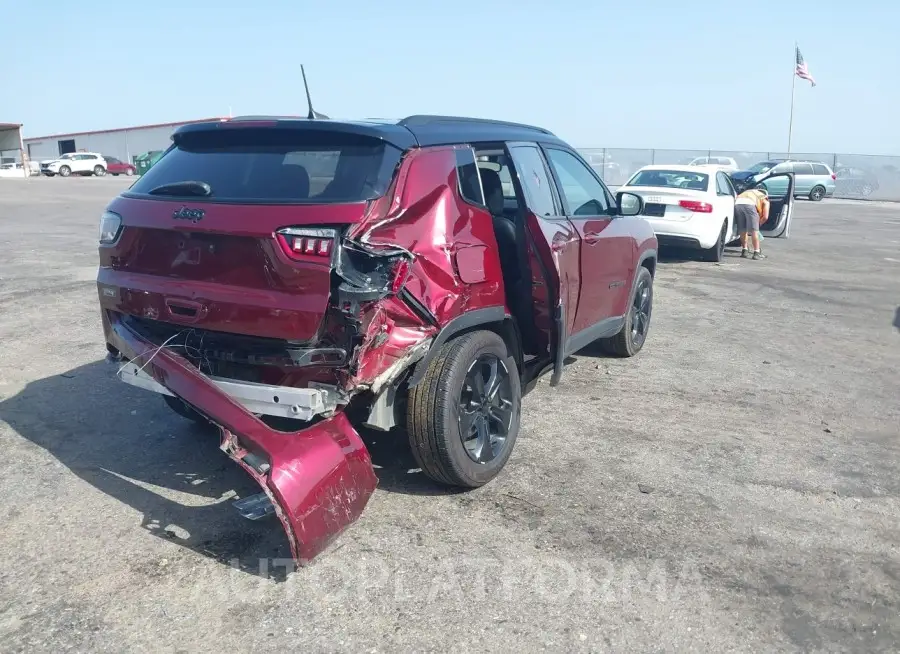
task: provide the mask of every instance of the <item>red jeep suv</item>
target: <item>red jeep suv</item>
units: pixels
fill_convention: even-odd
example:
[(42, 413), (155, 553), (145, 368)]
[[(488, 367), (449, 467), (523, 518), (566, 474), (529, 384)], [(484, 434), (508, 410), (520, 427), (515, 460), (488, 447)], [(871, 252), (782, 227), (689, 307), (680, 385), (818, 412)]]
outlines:
[(631, 357), (643, 347), (649, 328), (657, 245), (651, 226), (641, 217), (642, 199), (624, 192), (615, 197), (574, 149), (545, 129), (499, 121), (417, 115), (397, 122), (251, 117), (180, 127), (170, 148), (146, 174), (109, 204), (100, 221), (98, 288), (107, 348), (122, 381), (158, 393), (179, 415), (218, 426), (223, 450), (257, 480), (263, 492), (235, 503), (241, 514), (254, 519), (273, 513), (281, 520), (298, 564), (310, 560), (360, 514), (378, 482), (359, 429), (404, 430), (423, 473), (443, 484), (475, 488), (491, 480), (508, 461), (519, 432), (521, 399), (543, 373), (551, 373), (551, 386), (558, 384), (566, 357), (595, 342), (612, 354)]

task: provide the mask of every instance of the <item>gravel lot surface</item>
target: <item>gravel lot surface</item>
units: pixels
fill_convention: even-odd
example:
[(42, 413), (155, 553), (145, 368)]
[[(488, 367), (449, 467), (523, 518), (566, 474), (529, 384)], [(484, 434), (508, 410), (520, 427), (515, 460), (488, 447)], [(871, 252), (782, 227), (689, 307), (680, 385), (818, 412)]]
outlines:
[(475, 492), (447, 493), (418, 475), (401, 438), (369, 435), (381, 482), (362, 518), (310, 567), (285, 575), (288, 548), (277, 521), (245, 522), (230, 505), (231, 498), (257, 491), (252, 482), (217, 449), (216, 437), (171, 413), (159, 397), (117, 382), (105, 357), (95, 289), (97, 221), (106, 201), (127, 184), (124, 178), (0, 180), (0, 541), (0, 649), (7, 652), (242, 651), (288, 647), (298, 651), (495, 650), (636, 651), (897, 651), (900, 631), (900, 330), (900, 205), (798, 201), (791, 240), (765, 240), (766, 261), (741, 260), (733, 250), (720, 266), (672, 256), (658, 268), (652, 330), (643, 353), (627, 361), (580, 353), (555, 390), (542, 383), (524, 402), (523, 428), (511, 460), (499, 478)]

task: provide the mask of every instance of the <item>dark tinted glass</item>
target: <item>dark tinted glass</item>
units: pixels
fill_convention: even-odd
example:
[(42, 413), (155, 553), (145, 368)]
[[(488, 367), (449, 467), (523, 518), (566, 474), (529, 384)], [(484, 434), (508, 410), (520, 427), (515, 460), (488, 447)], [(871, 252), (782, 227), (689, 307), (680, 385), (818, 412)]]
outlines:
[(210, 201), (268, 203), (306, 203), (317, 204), (359, 202), (381, 196), (387, 189), (402, 154), (400, 150), (377, 139), (336, 132), (275, 129), (234, 128), (226, 130), (206, 131), (180, 135), (177, 146), (161, 157), (130, 190), (131, 194), (145, 194), (162, 185), (186, 181), (206, 182), (211, 188)]
[(472, 203), (483, 206), (485, 202), (474, 154), (471, 148), (456, 150), (457, 171), (459, 190), (462, 197)]
[(825, 165), (821, 164), (813, 164), (813, 170), (814, 174), (819, 175), (828, 175), (830, 174), (828, 169)]
[(794, 162), (792, 165), (792, 171), (796, 174), (810, 175), (813, 174), (813, 169), (811, 165), (807, 163)]

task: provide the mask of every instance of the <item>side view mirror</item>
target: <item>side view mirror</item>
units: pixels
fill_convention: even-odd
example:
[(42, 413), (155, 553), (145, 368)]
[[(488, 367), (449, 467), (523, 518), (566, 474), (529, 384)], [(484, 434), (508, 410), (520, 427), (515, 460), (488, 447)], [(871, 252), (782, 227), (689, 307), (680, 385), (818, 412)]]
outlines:
[(643, 198), (635, 194), (627, 192), (618, 192), (616, 196), (617, 202), (617, 213), (622, 216), (632, 216), (639, 215), (643, 212), (644, 206)]

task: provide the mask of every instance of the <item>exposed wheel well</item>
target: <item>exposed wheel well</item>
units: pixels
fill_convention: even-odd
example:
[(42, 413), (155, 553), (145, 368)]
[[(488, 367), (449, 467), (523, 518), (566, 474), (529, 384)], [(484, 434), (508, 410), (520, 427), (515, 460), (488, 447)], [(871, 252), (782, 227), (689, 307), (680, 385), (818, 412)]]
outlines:
[(429, 354), (402, 372), (397, 379), (374, 396), (368, 393), (357, 396), (352, 400), (347, 410), (352, 417), (351, 422), (359, 422), (369, 427), (385, 431), (403, 423), (402, 416), (411, 387), (421, 381), (421, 377), (416, 380), (416, 376), (423, 375), (433, 357), (442, 346), (469, 333), (479, 331), (489, 331), (495, 333), (503, 340), (514, 359), (521, 379), (524, 368), (524, 357), (519, 330), (513, 318), (508, 317), (503, 320), (472, 324), (462, 329), (456, 330), (446, 339), (432, 344)]
[(641, 267), (647, 268), (651, 275), (651, 277), (655, 278), (655, 274), (656, 266), (657, 262), (656, 257), (652, 256), (648, 257), (641, 261)]

